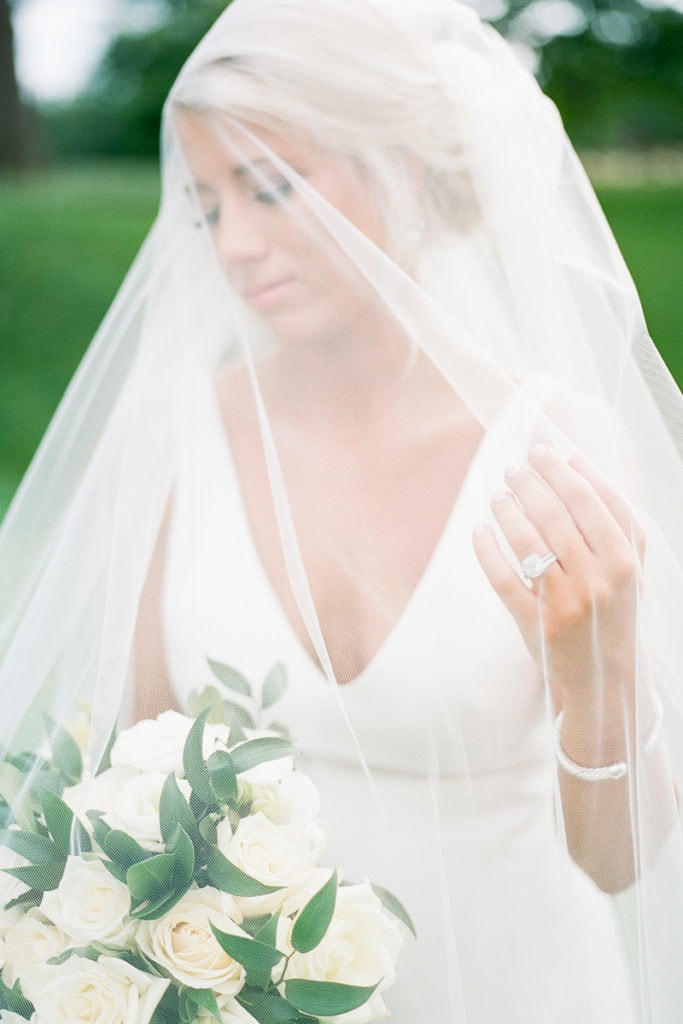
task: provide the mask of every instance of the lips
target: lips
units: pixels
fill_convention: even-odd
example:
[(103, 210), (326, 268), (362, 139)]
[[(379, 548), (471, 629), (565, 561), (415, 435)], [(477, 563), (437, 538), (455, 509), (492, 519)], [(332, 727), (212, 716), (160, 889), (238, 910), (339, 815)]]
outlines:
[(268, 306), (278, 302), (293, 283), (293, 278), (286, 278), (252, 286), (245, 289), (243, 293), (244, 299), (249, 305), (259, 307)]

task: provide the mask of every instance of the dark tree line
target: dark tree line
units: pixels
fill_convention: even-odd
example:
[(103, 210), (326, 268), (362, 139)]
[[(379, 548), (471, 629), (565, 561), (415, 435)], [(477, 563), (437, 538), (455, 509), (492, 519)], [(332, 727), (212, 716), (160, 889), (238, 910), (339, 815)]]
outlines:
[[(574, 16), (553, 27), (541, 16), (548, 6), (533, 0), (507, 0), (505, 14), (494, 23), (506, 36), (532, 46), (538, 57), (538, 76), (544, 88), (558, 104), (573, 143), (586, 147), (617, 146), (647, 146), (683, 141), (683, 15), (671, 9), (652, 7), (638, 0), (572, 0)], [(157, 156), (162, 103), (185, 58), (225, 6), (227, 0), (159, 0), (160, 18), (156, 28), (142, 33), (122, 33), (113, 39), (98, 69), (83, 94), (68, 105), (44, 107), (39, 111), (47, 146), (53, 153), (90, 155)], [(12, 73), (9, 0), (0, 0), (0, 99), (6, 148), (25, 160), (28, 151), (26, 117), (18, 101)]]

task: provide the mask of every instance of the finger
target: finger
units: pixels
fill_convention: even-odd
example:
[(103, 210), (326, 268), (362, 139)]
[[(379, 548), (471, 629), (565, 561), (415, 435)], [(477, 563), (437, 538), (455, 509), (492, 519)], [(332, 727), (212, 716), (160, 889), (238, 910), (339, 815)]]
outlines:
[[(512, 465), (507, 467), (505, 474), (506, 483), (518, 499), (525, 515), (542, 541), (541, 550), (549, 549), (555, 553), (567, 571), (569, 566), (581, 573), (585, 572), (591, 553), (577, 524), (556, 491), (534, 471), (527, 466)], [(584, 480), (584, 486), (588, 489), (588, 485)]]
[[(513, 494), (509, 492), (501, 492), (493, 498), (492, 510), (510, 547), (521, 564), (531, 555), (545, 556), (548, 552), (548, 544), (538, 532)], [(558, 583), (564, 576), (561, 560), (557, 551), (550, 549), (558, 556), (558, 560), (549, 566), (543, 574), (544, 585)], [(532, 582), (532, 586), (540, 586), (541, 576)]]
[[(611, 555), (624, 549), (625, 536), (615, 518), (589, 480), (570, 465), (568, 461), (546, 446), (535, 445), (530, 452), (530, 463), (538, 480), (546, 484), (559, 499), (589, 549), (597, 556), (607, 553)], [(521, 473), (519, 485), (510, 484), (526, 506), (525, 492), (533, 490), (533, 483)], [(554, 530), (557, 520), (549, 512), (543, 512), (551, 518), (541, 528), (546, 536), (548, 529)], [(549, 543), (553, 543), (554, 537), (548, 536)]]
[(636, 548), (641, 562), (644, 556), (646, 544), (646, 536), (645, 531), (639, 521), (630, 502), (611, 486), (607, 479), (585, 456), (578, 452), (570, 455), (569, 462), (573, 468), (588, 480), (611, 513), (629, 542)]
[(505, 557), (493, 531), (488, 525), (483, 524), (475, 528), (473, 535), (474, 550), (485, 575), (505, 606), (519, 623), (531, 623), (537, 619), (536, 598)]

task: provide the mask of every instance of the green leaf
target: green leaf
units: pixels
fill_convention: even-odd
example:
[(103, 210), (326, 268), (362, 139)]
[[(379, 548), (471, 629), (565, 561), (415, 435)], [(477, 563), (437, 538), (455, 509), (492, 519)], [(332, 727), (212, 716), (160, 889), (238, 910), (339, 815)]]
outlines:
[(287, 688), (288, 682), (287, 671), (283, 663), (278, 662), (271, 669), (265, 679), (262, 688), (262, 705), (263, 709), (269, 709), (280, 700)]
[(295, 1008), (279, 995), (272, 993), (264, 993), (253, 989), (243, 988), (236, 998), (240, 1005), (244, 1008), (261, 1024), (311, 1024), (311, 1018), (303, 1018)]
[(165, 781), (162, 788), (159, 807), (160, 827), (161, 833), (165, 843), (170, 843), (178, 825), (181, 825), (192, 841), (194, 845), (201, 845), (203, 841), (198, 830), (196, 819), (187, 801), (181, 792), (174, 774), (170, 774)]
[[(256, 728), (256, 723), (253, 717), (249, 711), (240, 705), (229, 701), (224, 701), (224, 707), (227, 720), (232, 730), (243, 732), (244, 728), (251, 729)], [(234, 741), (239, 743), (239, 740)]]
[(112, 767), (111, 762), (111, 753), (117, 738), (118, 730), (115, 725), (111, 734), (95, 774), (97, 777)]
[(189, 732), (183, 751), (183, 762), (185, 776), (193, 791), (205, 804), (209, 805), (214, 802), (214, 797), (211, 789), (208, 771), (203, 756), (203, 735), (206, 721), (211, 708), (206, 708), (195, 721)]
[(25, 884), (31, 889), (44, 892), (53, 890), (58, 888), (64, 872), (65, 862), (61, 861), (57, 863), (8, 869), (3, 869), (5, 873), (14, 877)]
[(277, 887), (272, 887), (264, 884), (241, 870), (229, 860), (218, 849), (211, 847), (207, 862), (207, 877), (210, 884), (224, 892), (237, 896), (250, 897), (265, 895), (279, 891)]
[(8, 830), (0, 835), (0, 843), (26, 859), (32, 864), (39, 865), (49, 865), (59, 862), (63, 869), (67, 856), (62, 854), (58, 846), (48, 838), (33, 832), (18, 830)]
[(212, 989), (186, 989), (186, 998), (197, 1008), (201, 1007), (207, 1011), (220, 1023), (222, 1019), (220, 1009), (217, 1002), (216, 997)]
[(28, 1001), (21, 993), (18, 980), (12, 989), (5, 985), (0, 978), (0, 1009), (10, 1011), (29, 1020), (34, 1012), (33, 1004)]
[(20, 828), (33, 832), (36, 828), (36, 824), (32, 801), (28, 787), (27, 778), (18, 768), (4, 760), (0, 765), (0, 795), (7, 803), (11, 809), (13, 816)]
[(270, 983), (271, 973), (274, 967), (283, 960), (284, 954), (271, 946), (254, 939), (223, 932), (212, 925), (212, 931), (222, 949), (246, 969), (249, 983), (265, 989)]
[(371, 884), (371, 888), (380, 900), (387, 910), (408, 927), (415, 938), (417, 938), (417, 931), (410, 915), (402, 902), (390, 891), (380, 885)]
[(53, 762), (69, 785), (74, 785), (80, 781), (83, 770), (82, 755), (76, 742), (70, 734), (49, 716), (44, 715), (47, 729), (47, 736), (53, 755)]
[(211, 670), (215, 676), (222, 684), (235, 692), (248, 697), (252, 697), (252, 689), (247, 679), (238, 671), (232, 667), (208, 658), (207, 661)]
[(213, 724), (222, 724), (229, 725), (229, 719), (224, 706), (224, 699), (222, 693), (214, 686), (206, 686), (201, 692), (193, 691), (188, 702), (188, 713), (195, 719), (204, 710), (209, 709), (208, 721)]
[(122, 865), (108, 859), (102, 859), (101, 862), (111, 875), (125, 885), (127, 884), (127, 868)]
[(287, 1001), (303, 1013), (317, 1017), (334, 1016), (349, 1012), (365, 1004), (375, 991), (378, 983), (372, 986), (355, 986), (332, 982), (314, 981), (298, 979), (293, 979), (285, 982), (285, 994)]
[(124, 831), (110, 828), (102, 845), (105, 854), (126, 871), (134, 865), (148, 859), (153, 856)]
[(10, 910), (17, 907), (25, 911), (32, 909), (40, 905), (44, 894), (35, 890), (29, 890), (5, 904), (4, 910)]
[(256, 932), (254, 936), (261, 943), (275, 947), (277, 940), (277, 930), (280, 916), (279, 912), (268, 918), (265, 922)]
[(281, 737), (263, 737), (248, 741), (236, 747), (230, 752), (237, 772), (241, 773), (262, 763), (294, 755), (296, 750), (290, 741)]
[(73, 812), (62, 799), (47, 789), (41, 789), (38, 794), (46, 824), (49, 832), (59, 850), (66, 856), (72, 853), (90, 852), (92, 848), (89, 837), (81, 822), (74, 818)]
[(224, 803), (236, 800), (238, 795), (238, 787), (235, 766), (231, 756), (227, 751), (217, 751), (209, 757), (207, 764), (211, 788), (218, 803)]
[(293, 926), (291, 938), (292, 945), (295, 950), (302, 953), (308, 953), (318, 946), (325, 934), (332, 919), (336, 903), (337, 889), (337, 874), (335, 870), (328, 880), (300, 911)]
[(166, 853), (154, 855), (145, 860), (131, 866), (127, 872), (126, 879), (131, 895), (131, 917), (142, 920), (151, 920), (160, 917), (178, 903), (188, 890), (191, 884), (194, 871), (194, 850), (191, 840), (182, 827), (178, 825), (176, 834)]

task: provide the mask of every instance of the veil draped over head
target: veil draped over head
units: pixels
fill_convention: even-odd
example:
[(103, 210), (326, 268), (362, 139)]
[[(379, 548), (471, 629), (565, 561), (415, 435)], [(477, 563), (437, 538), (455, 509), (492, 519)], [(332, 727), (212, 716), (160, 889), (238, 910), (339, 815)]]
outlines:
[[(57, 412), (0, 532), (0, 691), (2, 748), (15, 751), (38, 747), (45, 714), (67, 723), (86, 702), (92, 717), (86, 765), (95, 772), (115, 723), (192, 705), (193, 694), (217, 683), (207, 658), (231, 666), (256, 683), (283, 662), (290, 685), (273, 713), (288, 729), (321, 793), (335, 856), (349, 877), (385, 883), (409, 907), (418, 939), (408, 937), (387, 999), (395, 1024), (672, 1024), (683, 1012), (683, 848), (675, 780), (683, 778), (681, 397), (651, 343), (630, 276), (555, 110), (506, 44), (456, 0), (234, 0), (181, 70), (164, 111), (162, 197), (157, 220)], [(573, 520), (585, 494), (573, 477), (610, 496), (601, 506), (638, 567), (637, 585), (622, 584), (632, 633), (623, 641), (598, 581), (592, 594), (591, 680), (579, 631), (565, 630), (562, 665), (553, 646), (552, 589), (573, 574), (569, 553), (519, 595), (502, 571), (494, 539), (518, 575), (521, 560), (553, 548), (556, 506), (529, 529), (510, 525), (525, 507), (529, 450), (572, 469), (572, 489), (563, 497)], [(575, 777), (556, 758), (596, 767), (619, 760), (628, 769), (619, 779)], [(532, 607), (536, 631), (520, 632), (516, 607)], [(558, 691), (565, 695), (565, 733), (555, 736)], [(631, 666), (613, 688), (613, 662)]]

